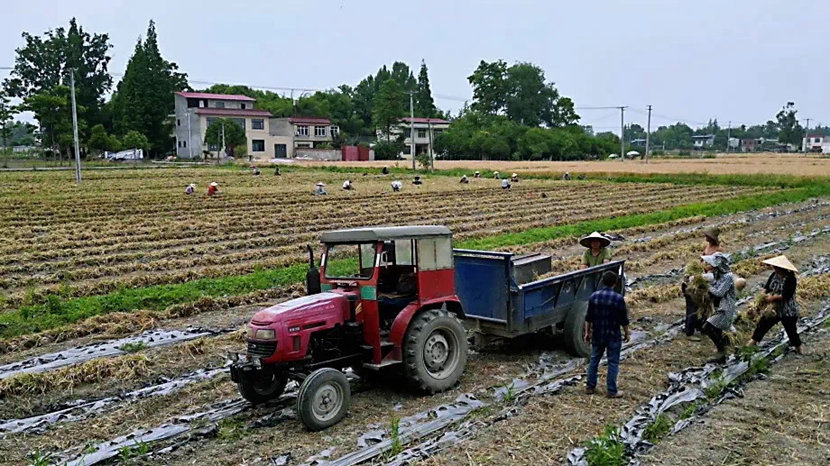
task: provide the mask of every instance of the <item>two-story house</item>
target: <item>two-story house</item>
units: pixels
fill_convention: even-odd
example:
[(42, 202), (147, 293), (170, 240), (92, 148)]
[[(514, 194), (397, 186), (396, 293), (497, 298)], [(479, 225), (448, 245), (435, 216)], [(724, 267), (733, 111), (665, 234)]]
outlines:
[[(444, 131), (449, 128), (451, 122), (443, 119), (416, 117), (414, 118), (406, 117), (401, 119), (400, 123), (396, 126), (391, 128), (391, 138), (394, 139), (403, 134), (405, 147), (403, 151), (400, 155), (404, 158), (411, 158), (412, 141), (411, 134), (414, 131), (415, 155), (431, 152), (436, 137)], [(377, 136), (379, 140), (386, 138), (385, 134), (379, 130)]]
[(227, 118), (244, 128), (247, 142), (247, 152), (250, 157), (256, 159), (287, 158), (293, 157), (294, 148), (306, 147), (310, 148), (331, 142), (338, 133), (338, 127), (331, 124), (330, 120), (323, 118), (275, 118), (269, 111), (253, 108), (256, 100), (247, 96), (189, 92), (175, 92), (174, 96), (175, 102), (175, 124), (176, 152), (178, 157), (187, 158), (200, 157), (207, 151), (215, 153), (219, 147), (210, 147), (204, 142), (207, 128), (220, 118)]
[(830, 136), (815, 134), (813, 135), (809, 135), (802, 139), (802, 151), (811, 152), (820, 152), (825, 154), (830, 153)]

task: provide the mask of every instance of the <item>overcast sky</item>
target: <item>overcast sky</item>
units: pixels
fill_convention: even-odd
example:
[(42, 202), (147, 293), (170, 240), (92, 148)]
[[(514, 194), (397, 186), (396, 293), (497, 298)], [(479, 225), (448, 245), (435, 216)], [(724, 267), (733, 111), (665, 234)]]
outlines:
[[(827, 46), (830, 35), (830, 2), (825, 0), (772, 1), (764, 0), (489, 1), (425, 0), (401, 2), (394, 1), (186, 0), (29, 0), (4, 3), (0, 17), (0, 67), (13, 65), (15, 48), (22, 45), (21, 31), (37, 34), (65, 24), (74, 15), (88, 32), (108, 32), (113, 45), (110, 72), (122, 74), (136, 42), (151, 18), (156, 21), (162, 53), (195, 80), (265, 86), (328, 89), (344, 83), (354, 85), (381, 66), (400, 59), (416, 69), (422, 58), (429, 67), (432, 90), (439, 108), (457, 110), (472, 93), (466, 78), (481, 60), (529, 61), (542, 67), (563, 95), (572, 97), (578, 107), (627, 105), (626, 120), (645, 124), (645, 105), (654, 105), (653, 127), (680, 120), (694, 126), (716, 117), (724, 127), (730, 119), (733, 125), (759, 123), (771, 118), (788, 101), (796, 102), (799, 117), (830, 125), (829, 58)], [(619, 129), (619, 110), (579, 110), (583, 124), (593, 124), (598, 131)]]

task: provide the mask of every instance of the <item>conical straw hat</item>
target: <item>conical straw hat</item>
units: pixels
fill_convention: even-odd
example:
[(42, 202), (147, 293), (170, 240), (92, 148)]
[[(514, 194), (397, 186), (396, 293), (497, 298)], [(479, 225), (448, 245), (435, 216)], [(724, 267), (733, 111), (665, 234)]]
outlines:
[(785, 255), (781, 255), (762, 261), (763, 264), (765, 264), (795, 272), (798, 272), (797, 268), (795, 267)]
[(590, 240), (597, 239), (601, 241), (603, 247), (607, 246), (611, 243), (609, 239), (598, 232), (595, 231), (589, 235), (582, 238), (579, 242), (583, 247), (590, 248)]

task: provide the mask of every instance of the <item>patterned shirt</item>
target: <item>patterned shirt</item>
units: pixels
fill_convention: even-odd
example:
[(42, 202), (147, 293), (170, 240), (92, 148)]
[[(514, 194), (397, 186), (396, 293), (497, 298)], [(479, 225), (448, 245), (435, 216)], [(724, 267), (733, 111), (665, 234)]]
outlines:
[(783, 299), (775, 302), (776, 313), (779, 318), (784, 317), (798, 317), (799, 310), (795, 295), (797, 280), (794, 273), (789, 273), (783, 276), (773, 272), (764, 287), (768, 294), (782, 296)]
[(737, 297), (734, 285), (734, 277), (732, 273), (727, 273), (723, 274), (719, 274), (710, 285), (710, 293), (715, 299), (716, 306), (713, 315), (706, 320), (715, 327), (724, 331), (728, 331), (731, 327), (735, 318)]
[(615, 291), (611, 288), (601, 288), (590, 296), (588, 303), (588, 308), (586, 318), (586, 322), (592, 323), (592, 343), (604, 343), (620, 341), (621, 337), (620, 327), (629, 325), (627, 309), (623, 296)]

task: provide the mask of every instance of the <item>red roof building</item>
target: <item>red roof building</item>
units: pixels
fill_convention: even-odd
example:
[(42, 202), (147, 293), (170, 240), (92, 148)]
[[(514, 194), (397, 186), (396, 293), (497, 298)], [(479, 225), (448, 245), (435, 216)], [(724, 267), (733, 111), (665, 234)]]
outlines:
[(299, 125), (331, 125), (331, 120), (327, 118), (305, 117), (290, 117), (288, 121), (292, 124)]
[(415, 122), (413, 123), (418, 124), (449, 125), (450, 121), (442, 119), (436, 118), (429, 118), (417, 117), (413, 118), (407, 117), (400, 119), (406, 123)]
[(231, 116), (248, 117), (259, 117), (268, 118), (273, 115), (269, 112), (264, 110), (252, 109), (221, 108), (220, 108), (199, 108), (194, 111), (197, 115), (227, 117)]
[(186, 98), (193, 99), (225, 100), (230, 101), (234, 101), (255, 102), (256, 99), (243, 95), (231, 94), (216, 94), (212, 93), (190, 92), (176, 92), (175, 94)]

